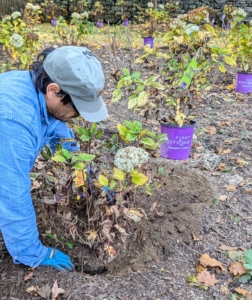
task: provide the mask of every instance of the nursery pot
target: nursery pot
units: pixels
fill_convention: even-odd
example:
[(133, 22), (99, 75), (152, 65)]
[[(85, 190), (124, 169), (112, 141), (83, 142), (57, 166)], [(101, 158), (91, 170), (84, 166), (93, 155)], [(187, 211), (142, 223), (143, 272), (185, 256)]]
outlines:
[(237, 73), (236, 82), (236, 87), (235, 91), (238, 92), (244, 93), (244, 94), (252, 92), (252, 73), (247, 73), (239, 72)]
[(57, 19), (52, 19), (51, 22), (52, 27), (53, 26), (57, 26)]
[(103, 21), (98, 21), (97, 20), (96, 25), (98, 28), (102, 28), (103, 26)]
[(153, 48), (154, 46), (154, 38), (152, 37), (145, 37), (143, 38), (144, 40), (144, 45), (150, 45), (150, 48)]
[(125, 19), (123, 21), (122, 19), (122, 23), (124, 26), (128, 26), (129, 24), (129, 20)]
[(161, 123), (161, 133), (166, 134), (168, 139), (166, 142), (161, 145), (160, 149), (160, 153), (161, 157), (168, 158), (175, 160), (181, 160), (186, 159), (189, 157), (190, 153), (193, 135), (194, 131), (195, 123), (194, 121), (190, 121), (190, 123), (186, 124), (181, 127), (175, 124)]
[(226, 28), (227, 30), (231, 30), (231, 26), (230, 23), (227, 23)]

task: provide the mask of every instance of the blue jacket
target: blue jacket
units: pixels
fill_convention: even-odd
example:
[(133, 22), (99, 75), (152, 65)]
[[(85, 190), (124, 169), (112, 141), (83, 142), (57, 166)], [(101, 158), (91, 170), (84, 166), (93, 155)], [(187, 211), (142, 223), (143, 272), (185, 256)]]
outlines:
[[(31, 267), (37, 267), (47, 254), (47, 247), (43, 246), (40, 240), (36, 223), (36, 217), (30, 192), (31, 188), (31, 184), (29, 173), (33, 167), (38, 154), (46, 144), (50, 145), (53, 151), (60, 138), (67, 138), (75, 136), (65, 123), (57, 120), (47, 113), (45, 99), (43, 94), (35, 90), (30, 72), (26, 71), (12, 71), (6, 73), (0, 74), (0, 229), (2, 232), (6, 246), (13, 259), (14, 263), (22, 263)], [(63, 143), (64, 147), (71, 151), (78, 150), (80, 146), (69, 143)]]

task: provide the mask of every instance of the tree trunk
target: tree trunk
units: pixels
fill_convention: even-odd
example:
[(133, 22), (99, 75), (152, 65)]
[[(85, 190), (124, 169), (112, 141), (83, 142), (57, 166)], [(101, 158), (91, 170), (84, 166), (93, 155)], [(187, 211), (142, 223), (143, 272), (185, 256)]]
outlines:
[(6, 14), (10, 14), (15, 11), (23, 12), (24, 5), (22, 0), (0, 0), (0, 17), (1, 17)]

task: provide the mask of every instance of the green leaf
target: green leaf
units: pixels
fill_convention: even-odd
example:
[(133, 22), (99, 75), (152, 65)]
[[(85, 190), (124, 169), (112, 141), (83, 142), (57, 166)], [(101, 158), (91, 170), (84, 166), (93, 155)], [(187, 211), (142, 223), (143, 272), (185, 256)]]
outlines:
[(132, 182), (136, 184), (137, 185), (143, 185), (147, 182), (149, 178), (147, 176), (140, 172), (136, 170), (132, 170), (130, 173), (132, 180)]
[(116, 181), (115, 180), (111, 180), (109, 187), (109, 190), (114, 190), (116, 186)]
[(243, 259), (247, 264), (252, 264), (252, 249), (248, 249), (244, 254)]
[(157, 76), (153, 75), (149, 77), (146, 81), (147, 84), (155, 81), (159, 78), (159, 75), (155, 75)]
[(137, 98), (133, 98), (135, 99), (129, 99), (128, 104), (128, 109), (132, 109), (136, 107), (137, 105)]
[(242, 283), (246, 283), (251, 280), (251, 275), (249, 274), (244, 274), (240, 276), (239, 276), (237, 280), (238, 280), (238, 282)]
[(126, 68), (123, 68), (123, 72), (124, 76), (130, 76), (130, 70)]
[(249, 68), (249, 65), (247, 64), (244, 65), (244, 69), (246, 72)]
[(101, 174), (98, 176), (98, 181), (100, 184), (100, 185), (104, 186), (108, 186), (109, 185), (108, 180), (108, 178)]
[(84, 141), (89, 141), (91, 137), (86, 135), (87, 134), (82, 134), (80, 137), (81, 140)]
[(136, 93), (139, 93), (143, 91), (145, 87), (144, 85), (139, 85), (136, 90)]
[(110, 101), (115, 102), (116, 102), (120, 100), (121, 100), (122, 96), (122, 92), (121, 89), (115, 89), (112, 94), (112, 100)]
[(54, 160), (56, 162), (66, 162), (66, 158), (63, 156), (59, 154), (55, 154), (52, 158), (52, 160)]
[(97, 134), (98, 130), (97, 127), (97, 123), (92, 123), (90, 130), (90, 134), (92, 138), (93, 137)]
[(174, 35), (171, 31), (170, 31), (166, 33), (163, 38), (163, 41), (169, 41), (173, 39)]
[(124, 121), (124, 122), (127, 127), (132, 130), (134, 130), (134, 126), (133, 122), (131, 122), (127, 120)]
[(236, 298), (237, 294), (232, 294), (231, 300), (237, 300), (237, 296)]
[(130, 76), (135, 80), (141, 79), (140, 78), (141, 73), (139, 72), (135, 72)]
[(73, 247), (73, 243), (69, 242), (66, 242), (66, 244), (68, 247), (68, 248), (72, 249)]
[(74, 164), (72, 168), (78, 170), (83, 170), (85, 168), (85, 164), (82, 162), (78, 162)]
[(145, 145), (154, 146), (154, 140), (150, 138), (144, 138), (139, 141)]
[(245, 264), (243, 264), (244, 268), (245, 268), (249, 270), (252, 270), (252, 264), (243, 263)]
[(72, 156), (72, 155), (67, 149), (63, 148), (62, 149), (61, 151), (62, 153), (65, 157), (66, 159), (70, 159)]
[(28, 61), (27, 55), (23, 54), (20, 56), (21, 62), (25, 65), (26, 65)]
[(126, 140), (128, 141), (132, 141), (136, 139), (137, 137), (134, 133), (128, 132), (126, 136)]
[(51, 159), (52, 155), (50, 148), (47, 146), (45, 146), (43, 150), (42, 149), (41, 154), (43, 157), (44, 158), (47, 160)]
[(121, 170), (117, 168), (112, 169), (114, 170), (114, 175), (113, 173), (114, 178), (121, 181), (125, 180), (126, 174), (126, 172)]
[(75, 129), (75, 130), (79, 135), (86, 134), (84, 135), (88, 136), (90, 135), (89, 131), (85, 128), (80, 126), (76, 126)]
[(157, 82), (151, 82), (151, 84), (150, 85), (155, 88), (159, 90), (164, 90), (165, 89), (163, 85), (161, 83)]
[(129, 131), (129, 129), (125, 126), (121, 124), (117, 124), (117, 128), (120, 134), (120, 135), (125, 136), (126, 136)]
[(214, 35), (215, 33), (215, 29), (210, 25), (209, 24), (205, 24), (205, 27), (207, 30), (208, 31), (212, 34)]
[(227, 72), (226, 71), (226, 69), (224, 65), (220, 65), (219, 67), (219, 71), (223, 73)]
[(224, 59), (227, 64), (232, 66), (236, 66), (236, 62), (233, 58), (229, 57), (225, 57), (225, 59)]
[(83, 161), (87, 162), (92, 161), (95, 157), (96, 156), (91, 154), (85, 153), (81, 153), (77, 155), (72, 157), (72, 163), (73, 163), (77, 161)]
[(142, 91), (139, 95), (137, 99), (137, 105), (140, 107), (144, 106), (147, 102), (148, 100), (148, 96), (146, 92), (144, 91)]
[(98, 139), (103, 135), (104, 131), (100, 129), (99, 131), (98, 129), (98, 132), (95, 137)]
[(142, 130), (142, 124), (138, 121), (134, 121), (133, 123), (135, 131), (139, 132), (140, 131)]

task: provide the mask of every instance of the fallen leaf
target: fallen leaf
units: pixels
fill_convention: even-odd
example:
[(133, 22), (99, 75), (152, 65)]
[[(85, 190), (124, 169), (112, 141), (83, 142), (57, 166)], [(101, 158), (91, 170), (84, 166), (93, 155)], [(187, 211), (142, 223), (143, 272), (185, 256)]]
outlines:
[(197, 273), (201, 273), (203, 271), (207, 269), (200, 264), (197, 264), (196, 267)]
[(248, 291), (239, 287), (234, 289), (237, 293), (242, 295), (245, 296), (247, 296), (245, 295), (249, 292)]
[(222, 222), (221, 221), (221, 214), (218, 214), (215, 222), (218, 223)]
[(229, 268), (230, 273), (234, 275), (235, 276), (239, 276), (245, 274), (247, 271), (240, 262), (233, 262)]
[(227, 197), (226, 195), (221, 195), (219, 198), (219, 200), (224, 201), (226, 201)]
[(205, 284), (209, 286), (213, 286), (217, 283), (219, 282), (216, 278), (214, 274), (212, 275), (206, 270), (204, 271), (203, 271), (196, 276), (197, 281)]
[(203, 254), (200, 258), (199, 261), (202, 266), (207, 267), (214, 267), (212, 268), (218, 267), (222, 270), (220, 271), (225, 271), (225, 269), (221, 263), (222, 262), (217, 261), (217, 260), (212, 258), (206, 253), (207, 254)]
[(246, 300), (252, 300), (252, 294), (251, 293), (247, 293), (246, 296)]
[(32, 287), (28, 287), (26, 290), (27, 292), (31, 294), (38, 291), (39, 289), (39, 287), (37, 286), (30, 286)]
[(24, 279), (26, 281), (30, 279), (33, 275), (35, 273), (31, 272), (27, 274)]
[(224, 293), (225, 294), (229, 294), (230, 292), (227, 286), (221, 286), (220, 289), (220, 291)]
[(88, 230), (90, 231), (86, 231), (86, 232), (88, 235), (87, 239), (91, 241), (93, 243), (97, 237), (97, 232), (93, 230)]
[(202, 235), (198, 235), (193, 233), (192, 236), (194, 241), (200, 241), (204, 238), (203, 237)]
[(222, 245), (218, 247), (220, 249), (224, 251), (233, 251), (238, 250), (238, 247), (226, 246), (227, 245)]
[(239, 261), (242, 257), (244, 253), (242, 251), (238, 251), (231, 250), (227, 252), (229, 253), (228, 254), (229, 258), (233, 261)]
[(52, 295), (53, 299), (51, 300), (55, 300), (59, 295), (60, 294), (61, 294), (65, 293), (65, 289), (64, 291), (63, 289), (58, 287), (57, 280), (54, 282), (54, 284), (52, 288)]
[(50, 284), (47, 284), (45, 285), (38, 290), (38, 296), (39, 294), (42, 298), (49, 299), (51, 293), (51, 289), (49, 285)]
[(210, 134), (211, 135), (215, 135), (217, 130), (216, 131), (216, 127), (212, 126), (210, 127), (208, 127), (208, 131)]
[(231, 149), (227, 148), (229, 149), (225, 149), (223, 152), (223, 154), (230, 154), (231, 153)]
[(233, 192), (237, 189), (236, 188), (234, 185), (229, 185), (228, 187), (228, 191)]
[(35, 189), (39, 189), (41, 185), (42, 184), (38, 181), (36, 180), (32, 182), (32, 190)]
[(222, 171), (226, 170), (226, 165), (224, 163), (220, 163), (217, 169), (218, 170)]

